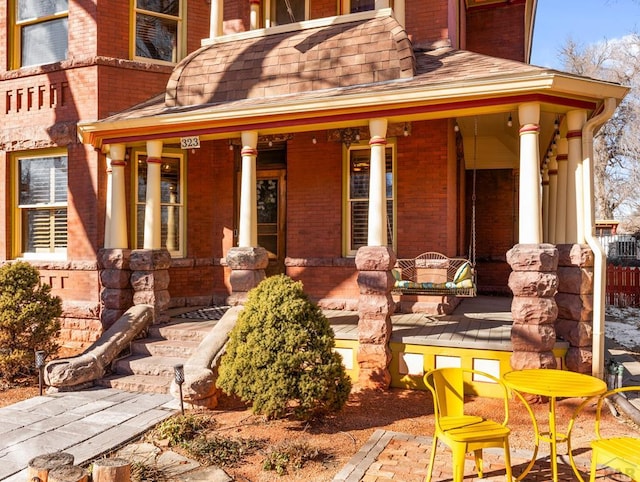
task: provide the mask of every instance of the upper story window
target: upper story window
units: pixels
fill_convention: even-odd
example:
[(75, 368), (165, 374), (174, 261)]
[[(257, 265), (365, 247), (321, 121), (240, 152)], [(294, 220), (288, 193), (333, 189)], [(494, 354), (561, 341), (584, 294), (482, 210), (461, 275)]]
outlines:
[[(161, 192), (160, 196), (161, 214), (161, 245), (167, 249), (173, 257), (178, 257), (184, 256), (185, 242), (185, 211), (184, 198), (185, 194), (184, 175), (184, 154), (180, 151), (172, 151), (165, 148), (162, 155), (161, 172)], [(134, 169), (135, 207), (136, 211), (134, 217), (134, 246), (138, 249), (144, 248), (144, 236), (147, 181), (147, 154), (142, 151), (135, 151), (133, 156), (137, 169)]]
[(182, 21), (183, 9), (181, 0), (132, 0), (135, 2), (134, 13), (135, 36), (134, 57), (150, 59), (172, 63), (178, 62), (183, 55), (182, 28)]
[(15, 7), (15, 23), (14, 40), (16, 47), (13, 62), (16, 68), (52, 63), (65, 60), (68, 54), (68, 0), (16, 0)]
[(350, 5), (350, 13), (354, 13), (373, 10), (375, 9), (375, 0), (351, 0)]
[(16, 207), (17, 213), (14, 234), (17, 250), (17, 256), (27, 258), (62, 258), (66, 257), (67, 241), (67, 194), (68, 162), (66, 153), (53, 153), (49, 155), (23, 156), (15, 157), (16, 177)]
[(265, 26), (270, 27), (308, 20), (309, 0), (267, 0), (265, 3), (265, 15), (266, 13)]
[[(345, 255), (350, 256), (355, 256), (357, 249), (368, 244), (368, 219), (370, 172), (370, 147), (366, 146), (351, 145), (347, 152), (346, 173), (346, 191), (345, 228), (343, 232), (345, 236)], [(389, 246), (395, 246), (395, 193), (394, 146), (389, 144), (386, 148), (386, 187), (387, 209), (387, 242)]]

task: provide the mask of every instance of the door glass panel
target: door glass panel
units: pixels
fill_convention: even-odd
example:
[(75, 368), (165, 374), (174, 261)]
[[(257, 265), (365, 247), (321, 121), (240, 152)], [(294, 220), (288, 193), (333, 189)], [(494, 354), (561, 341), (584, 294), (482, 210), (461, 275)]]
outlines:
[(257, 202), (258, 232), (258, 244), (263, 247), (269, 252), (269, 257), (278, 258), (278, 201), (279, 183), (278, 179), (271, 178), (257, 180)]

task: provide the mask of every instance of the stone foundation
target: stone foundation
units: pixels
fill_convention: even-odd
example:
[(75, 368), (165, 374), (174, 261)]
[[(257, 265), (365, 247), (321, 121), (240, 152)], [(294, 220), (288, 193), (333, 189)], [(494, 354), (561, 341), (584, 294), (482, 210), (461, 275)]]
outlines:
[(559, 337), (568, 342), (570, 346), (565, 359), (567, 368), (572, 371), (590, 374), (592, 370), (593, 318), (593, 267), (594, 261), (593, 254), (588, 245), (572, 244), (557, 245), (559, 256), (559, 266), (558, 270), (559, 286), (555, 299), (558, 306), (558, 318), (556, 322), (556, 330)]
[(358, 271), (358, 284), (360, 292), (358, 308), (359, 313), (358, 332), (358, 338), (359, 344), (357, 358), (359, 366), (359, 377), (358, 384), (361, 388), (370, 389), (388, 389), (391, 382), (389, 367), (391, 360), (391, 352), (389, 345), (392, 330), (391, 316), (395, 308), (391, 293), (394, 283), (391, 271), (396, 261), (395, 253), (389, 247), (361, 247), (358, 251), (356, 257), (356, 267)]
[(557, 364), (552, 350), (556, 341), (555, 322), (559, 312), (554, 298), (558, 287), (557, 267), (558, 263), (558, 252), (554, 246), (549, 244), (532, 245), (518, 244), (508, 251), (507, 260), (512, 269), (509, 279), (509, 288), (514, 292), (511, 310), (514, 323), (511, 331), (512, 350), (511, 365), (513, 369), (538, 368), (555, 368)]

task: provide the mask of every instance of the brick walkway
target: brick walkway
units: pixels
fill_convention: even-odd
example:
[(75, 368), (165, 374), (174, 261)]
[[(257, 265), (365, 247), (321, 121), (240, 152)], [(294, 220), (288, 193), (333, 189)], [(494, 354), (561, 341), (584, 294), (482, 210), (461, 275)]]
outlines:
[[(420, 437), (391, 431), (377, 430), (363, 447), (335, 477), (333, 482), (382, 482), (386, 481), (399, 482), (422, 482), (426, 474), (432, 441), (431, 437)], [(479, 479), (474, 469), (473, 457), (469, 456), (465, 468), (465, 481), (505, 481), (504, 461), (502, 451), (495, 449), (485, 449), (484, 454), (484, 479)], [(439, 447), (433, 472), (433, 481), (452, 481), (451, 452), (443, 445)], [(525, 482), (537, 482), (548, 481), (552, 479), (548, 455), (543, 452), (544, 445), (534, 466), (524, 479)], [(511, 451), (511, 457), (514, 476), (518, 476), (529, 463), (532, 453), (524, 451)], [(567, 457), (560, 456), (558, 463), (559, 480), (565, 482), (578, 480), (571, 468)], [(588, 479), (589, 458), (579, 456), (574, 459), (584, 478)], [(605, 471), (599, 471), (597, 481), (626, 481), (631, 480), (619, 474), (609, 477)]]

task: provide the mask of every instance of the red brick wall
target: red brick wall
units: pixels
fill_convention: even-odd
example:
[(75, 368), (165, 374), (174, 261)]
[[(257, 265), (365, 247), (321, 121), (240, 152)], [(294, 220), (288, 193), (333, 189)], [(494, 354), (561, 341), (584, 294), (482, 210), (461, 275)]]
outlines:
[[(511, 270), (506, 261), (506, 253), (517, 241), (517, 178), (511, 169), (500, 170), (478, 170), (476, 184), (477, 198), (476, 202), (477, 270), (479, 291), (502, 292), (507, 292), (508, 277)], [(471, 201), (469, 196), (467, 200), (468, 206), (469, 220), (471, 215)], [(467, 184), (471, 187), (471, 170), (467, 174)]]
[(432, 0), (428, 1), (406, 1), (405, 16), (406, 31), (415, 45), (433, 42), (437, 40), (449, 38), (448, 23), (448, 0)]
[(320, 132), (316, 134), (317, 143), (313, 145), (312, 138), (313, 133), (298, 133), (287, 145), (287, 255), (294, 258), (317, 257), (341, 257), (342, 209), (342, 143), (326, 140), (326, 132)]
[(502, 58), (515, 60), (524, 61), (524, 23), (525, 5), (520, 3), (471, 9), (467, 12), (466, 25), (466, 49), (480, 53)]
[(403, 258), (410, 258), (427, 251), (438, 251), (448, 255), (454, 255), (458, 253), (447, 253), (448, 235), (446, 225), (448, 145), (447, 120), (433, 120), (435, 121), (413, 122), (411, 136), (398, 139), (397, 182), (397, 256)]

